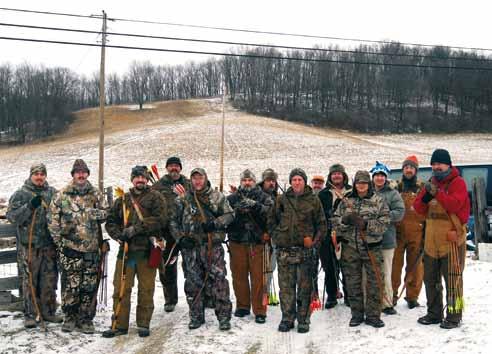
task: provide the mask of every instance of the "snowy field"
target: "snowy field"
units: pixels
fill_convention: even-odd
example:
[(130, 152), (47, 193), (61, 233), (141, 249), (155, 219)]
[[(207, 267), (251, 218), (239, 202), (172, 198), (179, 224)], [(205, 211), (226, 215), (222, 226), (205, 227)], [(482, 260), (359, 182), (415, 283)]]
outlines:
[[(92, 335), (61, 333), (59, 325), (50, 325), (46, 335), (37, 329), (24, 331), (21, 313), (0, 312), (0, 353), (215, 353), (375, 353), (490, 353), (492, 344), (490, 319), (492, 315), (490, 292), (492, 277), (492, 264), (468, 259), (464, 275), (466, 308), (462, 327), (456, 330), (445, 331), (436, 326), (422, 326), (417, 324), (417, 318), (425, 314), (425, 307), (409, 310), (402, 299), (396, 308), (399, 314), (392, 316), (381, 316), (387, 325), (379, 330), (365, 325), (349, 329), (350, 310), (342, 304), (331, 310), (318, 311), (313, 314), (311, 330), (308, 334), (298, 334), (295, 330), (288, 333), (281, 333), (276, 330), (281, 316), (279, 307), (269, 307), (266, 325), (255, 324), (253, 316), (242, 319), (233, 318), (231, 332), (220, 332), (213, 310), (207, 310), (205, 326), (189, 332), (187, 307), (182, 288), (183, 281), (180, 267), (180, 298), (176, 311), (170, 314), (164, 313), (162, 288), (157, 278), (154, 315), (151, 324), (151, 337), (140, 339), (136, 332), (135, 305), (132, 309), (130, 335), (108, 340), (101, 338), (100, 333), (110, 326), (111, 311), (98, 313), (95, 323), (98, 334)], [(265, 168), (271, 167), (279, 172), (281, 184), (288, 183), (288, 172), (295, 167), (303, 167), (309, 175), (320, 174), (326, 175), (331, 164), (341, 161), (346, 167), (351, 177), (357, 169), (368, 169), (378, 160), (397, 168), (408, 154), (416, 154), (423, 165), (428, 165), (431, 153), (436, 147), (449, 149), (454, 163), (469, 163), (490, 162), (492, 135), (478, 134), (444, 135), (365, 135), (333, 130), (324, 130), (246, 114), (229, 109), (226, 113), (225, 186), (238, 183), (239, 175), (244, 168), (251, 168), (259, 177)], [(205, 167), (213, 184), (218, 185), (221, 113), (218, 101), (209, 100), (210, 114), (189, 119), (167, 119), (153, 125), (112, 134), (106, 137), (105, 185), (130, 187), (129, 170), (135, 165), (157, 163), (162, 173), (167, 156), (178, 155), (183, 159), (185, 175), (194, 167)], [(59, 189), (69, 182), (71, 166), (76, 158), (84, 158), (91, 169), (91, 181), (97, 185), (98, 140), (94, 139), (77, 139), (74, 144), (54, 142), (21, 148), (0, 149), (2, 167), (0, 171), (0, 198), (8, 198), (28, 176), (29, 166), (36, 162), (44, 162), (48, 169), (48, 181)], [(116, 248), (114, 241), (111, 254), (108, 293), (111, 306), (112, 278)], [(419, 300), (422, 305), (426, 303), (424, 290)], [(136, 305), (136, 290), (131, 302)]]

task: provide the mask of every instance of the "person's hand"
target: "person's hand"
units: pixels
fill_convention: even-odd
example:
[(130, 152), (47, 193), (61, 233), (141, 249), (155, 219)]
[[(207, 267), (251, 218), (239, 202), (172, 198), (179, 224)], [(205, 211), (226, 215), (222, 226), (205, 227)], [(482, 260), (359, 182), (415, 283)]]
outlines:
[(436, 185), (434, 184), (429, 181), (425, 183), (424, 187), (426, 191), (426, 192), (434, 197), (437, 193), (438, 189)]
[(266, 233), (263, 233), (262, 237), (262, 241), (263, 243), (267, 243), (270, 242), (271, 238), (269, 234), (265, 232)]
[(34, 197), (30, 200), (30, 207), (33, 209), (35, 209), (42, 205), (42, 201), (43, 201), (41, 196), (38, 195)]
[(206, 233), (210, 233), (216, 230), (216, 226), (214, 220), (210, 220), (206, 222), (201, 224), (202, 226), (203, 231)]
[(311, 236), (304, 236), (303, 240), (303, 244), (305, 248), (311, 248), (313, 245), (313, 240)]
[(127, 227), (123, 230), (121, 235), (119, 238), (120, 240), (124, 242), (128, 242), (131, 238), (135, 236), (136, 232), (134, 226), (131, 226)]
[(194, 249), (197, 243), (195, 239), (191, 237), (187, 236), (183, 237), (179, 240), (179, 245), (181, 249), (189, 250)]
[(174, 191), (179, 197), (183, 198), (185, 195), (186, 191), (183, 185), (179, 184), (176, 184), (174, 187)]

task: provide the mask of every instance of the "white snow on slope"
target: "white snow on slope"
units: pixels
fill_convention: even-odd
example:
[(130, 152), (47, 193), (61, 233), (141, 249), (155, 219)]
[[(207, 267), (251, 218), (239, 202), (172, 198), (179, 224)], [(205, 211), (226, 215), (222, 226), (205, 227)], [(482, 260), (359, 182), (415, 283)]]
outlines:
[[(492, 264), (467, 259), (464, 277), (466, 309), (462, 328), (446, 332), (437, 326), (422, 326), (417, 324), (416, 319), (425, 313), (425, 306), (412, 310), (407, 309), (403, 300), (397, 305), (397, 316), (382, 316), (387, 326), (379, 330), (365, 325), (349, 329), (350, 310), (342, 304), (331, 310), (313, 313), (311, 331), (307, 334), (298, 334), (295, 330), (286, 334), (276, 331), (281, 316), (279, 307), (270, 307), (266, 325), (255, 324), (253, 316), (243, 319), (232, 318), (232, 330), (226, 333), (220, 332), (212, 309), (206, 312), (207, 323), (195, 332), (187, 329), (188, 319), (187, 306), (184, 298), (182, 273), (180, 268), (180, 299), (176, 312), (169, 314), (163, 312), (164, 303), (160, 281), (156, 279), (155, 308), (150, 337), (143, 339), (137, 337), (135, 319), (136, 289), (132, 297), (131, 331), (129, 335), (110, 340), (101, 338), (100, 333), (110, 325), (111, 310), (98, 314), (95, 320), (98, 334), (92, 335), (61, 333), (59, 325), (50, 325), (47, 335), (38, 330), (23, 330), (21, 314), (0, 313), (0, 353), (215, 353), (393, 353), (488, 353), (492, 340), (488, 334), (492, 328), (490, 321), (491, 316), (490, 283), (492, 279)], [(369, 169), (377, 159), (397, 168), (408, 154), (417, 154), (423, 165), (427, 165), (433, 149), (440, 147), (449, 149), (455, 163), (490, 162), (490, 145), (492, 135), (471, 134), (435, 136), (429, 135), (364, 135), (305, 127), (301, 125), (249, 115), (229, 110), (226, 121), (225, 185), (237, 184), (240, 172), (245, 168), (252, 168), (258, 178), (266, 167), (272, 167), (279, 171), (281, 183), (287, 183), (289, 170), (295, 167), (304, 167), (308, 175), (326, 173), (331, 163), (340, 162), (345, 164), (351, 177), (357, 169)], [(162, 173), (167, 156), (178, 155), (183, 159), (185, 174), (197, 166), (205, 166), (214, 185), (218, 184), (221, 114), (212, 114), (194, 119), (168, 121), (159, 126), (118, 133), (106, 137), (106, 185), (119, 185), (129, 188), (129, 172), (133, 165), (158, 163)], [(47, 164), (49, 183), (60, 189), (70, 180), (70, 170), (74, 160), (81, 157), (87, 161), (92, 172), (91, 180), (96, 185), (98, 152), (97, 137), (73, 145), (45, 144), (34, 149), (26, 148), (14, 153), (8, 149), (0, 150), (2, 165), (0, 172), (0, 197), (8, 198), (23, 182), (32, 163), (42, 161)], [(117, 245), (112, 242), (108, 293), (112, 294), (112, 277)], [(419, 302), (425, 305), (425, 295), (423, 290)]]

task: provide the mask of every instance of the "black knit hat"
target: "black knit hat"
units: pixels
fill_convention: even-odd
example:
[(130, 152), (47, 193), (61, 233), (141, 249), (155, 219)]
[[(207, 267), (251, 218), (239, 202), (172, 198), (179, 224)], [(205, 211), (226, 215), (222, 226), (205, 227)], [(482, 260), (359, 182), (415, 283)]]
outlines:
[(150, 179), (148, 168), (146, 166), (142, 166), (138, 165), (134, 167), (133, 167), (131, 171), (130, 181), (132, 181), (135, 177), (139, 176), (143, 176), (144, 177), (148, 180)]
[(304, 180), (307, 185), (307, 176), (305, 172), (300, 168), (294, 168), (290, 173), (289, 178), (289, 182), (291, 185), (292, 178), (295, 176), (301, 176)]
[(452, 163), (450, 155), (448, 151), (444, 149), (436, 149), (433, 153), (431, 159), (430, 164), (437, 163), (441, 163), (449, 165), (452, 165)]
[(172, 156), (174, 157), (169, 157), (166, 162), (166, 168), (171, 164), (175, 164), (179, 165), (182, 170), (182, 164), (180, 158), (178, 157)]
[(71, 175), (73, 176), (75, 172), (79, 171), (83, 172), (87, 172), (90, 176), (90, 171), (87, 165), (83, 159), (76, 159), (74, 163), (71, 171)]

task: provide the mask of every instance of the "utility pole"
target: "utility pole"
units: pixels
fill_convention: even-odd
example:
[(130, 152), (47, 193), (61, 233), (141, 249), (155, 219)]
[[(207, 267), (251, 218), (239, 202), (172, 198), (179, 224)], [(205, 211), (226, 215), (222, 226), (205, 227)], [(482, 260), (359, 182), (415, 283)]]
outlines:
[(100, 192), (103, 193), (104, 191), (104, 124), (105, 92), (105, 47), (106, 43), (107, 21), (107, 13), (103, 10), (102, 12), (103, 14), (102, 18), (103, 20), (101, 38), (101, 54), (99, 86), (100, 96), (99, 123), (100, 130), (99, 143), (99, 164), (98, 187)]
[(225, 80), (223, 81), (222, 104), (222, 115), (221, 134), (221, 138), (220, 159), (220, 175), (219, 192), (223, 192), (224, 169), (224, 151), (225, 129), (225, 95), (226, 89)]

